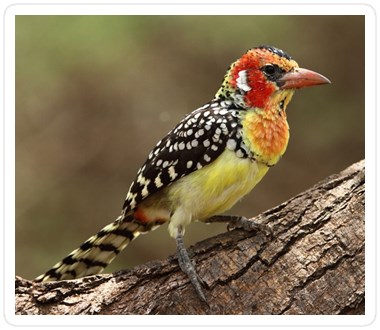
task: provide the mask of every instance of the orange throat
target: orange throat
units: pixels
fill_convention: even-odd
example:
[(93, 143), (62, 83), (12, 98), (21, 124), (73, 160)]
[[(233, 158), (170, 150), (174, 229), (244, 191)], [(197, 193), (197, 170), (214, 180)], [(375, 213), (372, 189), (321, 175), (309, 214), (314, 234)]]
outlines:
[(275, 165), (279, 160), (286, 150), (289, 138), (289, 127), (286, 118), (286, 114), (284, 110), (280, 111), (276, 109), (270, 109), (249, 111), (243, 119), (243, 134), (245, 139), (245, 143), (249, 145), (252, 152), (254, 153), (255, 159), (268, 165), (269, 166)]

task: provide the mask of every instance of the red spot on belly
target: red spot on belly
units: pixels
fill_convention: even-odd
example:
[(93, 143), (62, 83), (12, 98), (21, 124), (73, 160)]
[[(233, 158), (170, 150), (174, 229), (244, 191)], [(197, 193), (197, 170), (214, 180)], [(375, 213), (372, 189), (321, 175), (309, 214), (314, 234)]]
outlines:
[(164, 223), (168, 220), (165, 216), (164, 218), (162, 212), (160, 212), (160, 210), (149, 209), (149, 208), (145, 209), (141, 207), (137, 207), (134, 212), (134, 218), (141, 223), (144, 224), (152, 223), (153, 222), (157, 224), (162, 224)]
[(151, 221), (149, 221), (149, 220), (144, 213), (144, 212), (141, 208), (137, 208), (134, 212), (134, 218), (140, 222), (145, 224)]

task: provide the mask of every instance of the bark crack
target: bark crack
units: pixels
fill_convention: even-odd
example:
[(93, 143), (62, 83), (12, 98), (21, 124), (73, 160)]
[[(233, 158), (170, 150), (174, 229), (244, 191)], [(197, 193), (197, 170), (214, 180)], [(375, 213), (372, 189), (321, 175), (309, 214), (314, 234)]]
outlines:
[(326, 275), (326, 272), (333, 271), (339, 267), (344, 261), (349, 260), (353, 260), (357, 254), (364, 251), (361, 249), (350, 254), (346, 253), (339, 257), (336, 261), (326, 265), (318, 269), (307, 277), (304, 282), (302, 282), (294, 287), (290, 292), (290, 296), (292, 297), (286, 306), (281, 310), (279, 314), (285, 314), (289, 310), (296, 299), (298, 293), (303, 290), (312, 283)]

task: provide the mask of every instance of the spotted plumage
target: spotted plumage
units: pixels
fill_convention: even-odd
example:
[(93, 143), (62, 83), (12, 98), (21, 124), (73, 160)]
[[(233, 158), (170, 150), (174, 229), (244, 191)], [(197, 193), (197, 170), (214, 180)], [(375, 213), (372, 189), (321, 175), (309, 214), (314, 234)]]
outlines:
[[(201, 300), (206, 300), (197, 275), (183, 244), (183, 236), (186, 226), (197, 220), (207, 222), (210, 218), (229, 209), (240, 199), (252, 190), (267, 172), (269, 168), (277, 163), (286, 150), (289, 138), (289, 129), (286, 117), (286, 109), (296, 89), (308, 86), (329, 83), (328, 79), (314, 72), (299, 68), (297, 63), (287, 54), (281, 50), (270, 46), (261, 46), (250, 50), (231, 65), (225, 76), (221, 86), (212, 101), (190, 113), (161, 140), (156, 145), (149, 154), (146, 161), (139, 170), (129, 190), (120, 215), (115, 221), (105, 227), (45, 273), (39, 276), (36, 281), (58, 280), (76, 278), (101, 272), (132, 240), (166, 222), (171, 236), (176, 239), (178, 260), (181, 268), (188, 276)], [(229, 217), (227, 219), (250, 229), (253, 225), (243, 218)]]
[(194, 111), (185, 117), (165, 138), (158, 142), (156, 146), (150, 153), (147, 160), (137, 173), (137, 178), (132, 184), (124, 204), (125, 213), (132, 210), (143, 200), (160, 189), (193, 172), (202, 168), (217, 158), (226, 148), (236, 153), (239, 158), (253, 156), (243, 143), (241, 128), (239, 121), (241, 109), (228, 109), (233, 104), (223, 101), (215, 100)]

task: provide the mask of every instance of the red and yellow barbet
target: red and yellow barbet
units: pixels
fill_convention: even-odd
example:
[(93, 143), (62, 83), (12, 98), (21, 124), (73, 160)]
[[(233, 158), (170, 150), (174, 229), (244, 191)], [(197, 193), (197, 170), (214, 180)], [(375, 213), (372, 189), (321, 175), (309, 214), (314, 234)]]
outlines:
[(206, 301), (200, 282), (183, 243), (183, 236), (186, 226), (196, 220), (205, 222), (226, 221), (235, 226), (240, 226), (246, 229), (258, 229), (253, 222), (243, 217), (231, 216), (217, 216), (229, 209), (239, 200), (253, 189), (271, 167), (277, 163), (286, 150), (289, 138), (289, 129), (286, 117), (286, 109), (296, 89), (308, 86), (330, 83), (328, 79), (315, 72), (299, 68), (297, 63), (287, 54), (281, 50), (270, 46), (260, 46), (250, 50), (230, 66), (225, 76), (222, 85), (212, 101), (190, 113), (160, 141), (156, 145), (139, 171), (129, 190), (120, 216), (112, 223), (105, 227), (45, 273), (37, 277), (36, 281), (45, 281), (71, 279), (99, 273), (136, 237), (167, 222), (170, 235), (176, 239), (178, 260), (181, 268), (188, 276), (198, 295), (202, 300)]

